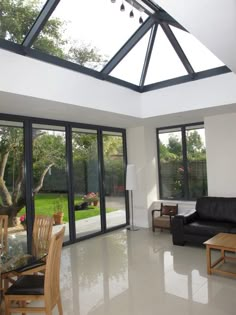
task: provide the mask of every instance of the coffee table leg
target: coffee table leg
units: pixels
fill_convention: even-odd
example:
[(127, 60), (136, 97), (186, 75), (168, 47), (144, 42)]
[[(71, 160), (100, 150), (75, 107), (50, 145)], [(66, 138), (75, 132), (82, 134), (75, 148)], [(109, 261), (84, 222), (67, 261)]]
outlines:
[(225, 262), (225, 254), (224, 249), (221, 249), (221, 257), (224, 264)]
[(207, 273), (210, 274), (211, 274), (211, 250), (210, 252), (211, 248), (207, 245), (206, 247), (206, 251), (207, 265)]

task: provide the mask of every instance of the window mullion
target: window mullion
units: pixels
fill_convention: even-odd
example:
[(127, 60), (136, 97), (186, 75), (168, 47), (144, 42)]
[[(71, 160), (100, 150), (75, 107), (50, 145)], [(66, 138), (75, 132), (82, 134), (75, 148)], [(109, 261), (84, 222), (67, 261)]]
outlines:
[(184, 175), (184, 199), (189, 200), (189, 191), (188, 174), (188, 165), (187, 148), (186, 133), (186, 129), (184, 125), (181, 129), (182, 137), (182, 151), (183, 157)]

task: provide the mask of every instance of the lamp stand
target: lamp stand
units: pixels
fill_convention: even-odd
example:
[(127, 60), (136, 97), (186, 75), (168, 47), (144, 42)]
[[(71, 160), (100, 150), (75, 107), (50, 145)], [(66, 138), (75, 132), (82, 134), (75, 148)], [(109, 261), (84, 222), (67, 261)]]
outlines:
[(126, 229), (131, 231), (135, 231), (139, 230), (138, 228), (134, 226), (134, 221), (133, 206), (133, 192), (134, 191), (130, 190), (131, 198), (131, 225)]

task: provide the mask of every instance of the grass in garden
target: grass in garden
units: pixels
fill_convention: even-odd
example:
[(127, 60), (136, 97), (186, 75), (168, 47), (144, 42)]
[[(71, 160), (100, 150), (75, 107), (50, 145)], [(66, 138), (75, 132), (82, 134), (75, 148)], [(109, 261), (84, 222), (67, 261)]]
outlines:
[[(63, 219), (64, 222), (68, 222), (68, 204), (67, 195), (59, 194), (37, 194), (35, 197), (35, 212), (36, 214), (40, 214), (52, 216), (54, 214), (55, 206), (55, 202), (59, 197), (60, 199), (62, 204), (64, 216)], [(95, 216), (100, 215), (100, 208), (97, 206), (88, 206), (87, 210), (83, 210), (75, 211), (75, 220), (79, 220)], [(82, 198), (76, 197), (75, 200), (75, 204), (79, 204), (83, 202)], [(108, 208), (107, 207), (106, 212), (111, 212), (117, 210), (113, 208)], [(20, 216), (24, 214), (26, 209), (22, 209), (19, 214), (18, 216)]]

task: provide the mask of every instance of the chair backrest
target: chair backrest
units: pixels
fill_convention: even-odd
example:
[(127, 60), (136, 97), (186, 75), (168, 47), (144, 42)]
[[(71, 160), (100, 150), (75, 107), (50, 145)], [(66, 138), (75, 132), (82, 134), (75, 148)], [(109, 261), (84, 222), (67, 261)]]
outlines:
[(60, 296), (60, 268), (61, 256), (61, 252), (65, 230), (64, 226), (60, 231), (53, 235), (50, 242), (49, 250), (46, 265), (45, 279), (44, 284), (44, 288), (45, 302), (46, 308), (51, 309), (56, 305), (58, 301), (58, 297)]
[(33, 228), (32, 249), (32, 254), (36, 256), (40, 256), (42, 254), (48, 253), (49, 245), (52, 233), (53, 222), (53, 218), (49, 216), (41, 215), (36, 215), (35, 218)]
[(8, 250), (8, 216), (6, 215), (0, 215), (0, 254), (6, 254)]
[(178, 204), (173, 204), (169, 205), (161, 203), (161, 214), (164, 215), (174, 215), (178, 214)]

